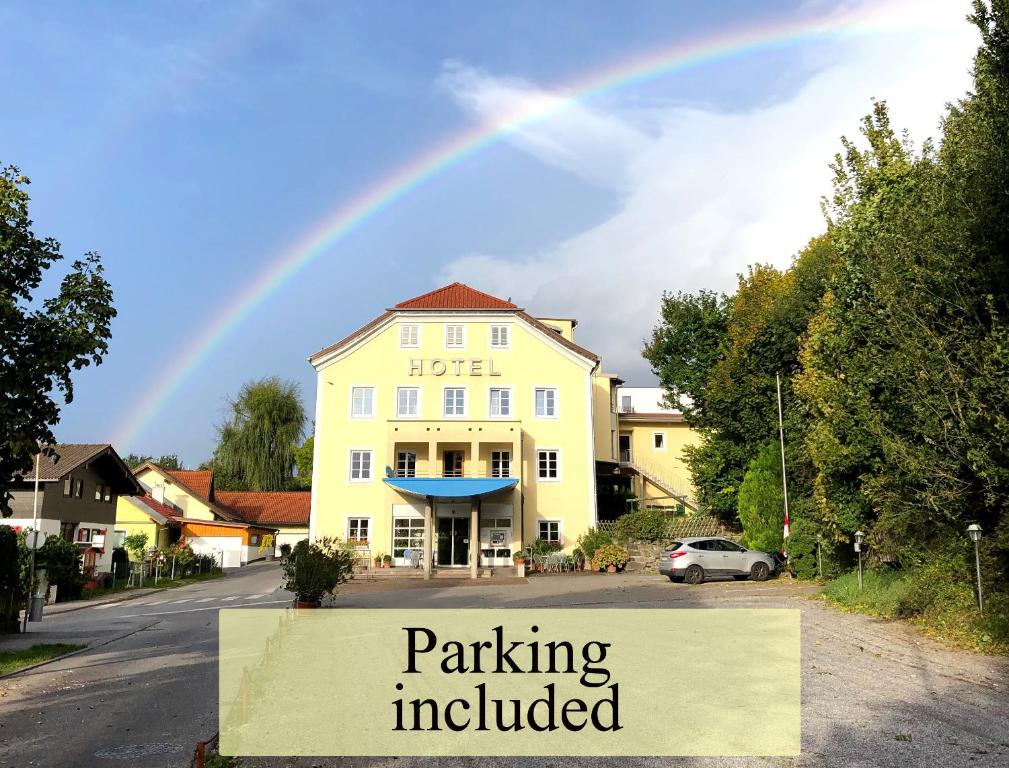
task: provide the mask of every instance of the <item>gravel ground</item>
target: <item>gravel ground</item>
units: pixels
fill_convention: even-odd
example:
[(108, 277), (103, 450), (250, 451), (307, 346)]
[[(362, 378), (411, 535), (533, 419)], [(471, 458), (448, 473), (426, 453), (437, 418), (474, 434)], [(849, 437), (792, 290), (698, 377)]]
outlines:
[(782, 758), (601, 758), (572, 756), (563, 758), (385, 758), (241, 759), (241, 768), (264, 768), (321, 766), (411, 768), (445, 768), (452, 766), (491, 768), (571, 766), (754, 766), (1009, 766), (1009, 660), (948, 649), (925, 637), (912, 626), (836, 611), (813, 597), (814, 589), (779, 580), (763, 584), (716, 582), (696, 587), (672, 585), (651, 575), (629, 574), (616, 576), (577, 575), (531, 578), (526, 582), (458, 587), (394, 589), (385, 584), (358, 584), (346, 589), (336, 603), (356, 607), (473, 607), (490, 605), (552, 607), (597, 606), (658, 607), (796, 607), (802, 609), (802, 706), (803, 728), (801, 756)]

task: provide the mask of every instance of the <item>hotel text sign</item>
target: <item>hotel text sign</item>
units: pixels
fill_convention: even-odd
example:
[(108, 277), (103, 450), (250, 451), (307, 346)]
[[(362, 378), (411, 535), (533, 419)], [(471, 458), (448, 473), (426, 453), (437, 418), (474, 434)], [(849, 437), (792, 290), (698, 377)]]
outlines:
[(464, 359), (460, 358), (450, 359), (415, 359), (411, 358), (409, 362), (409, 376), (420, 376), (427, 375), (442, 376), (449, 372), (457, 376), (465, 375), (474, 376), (501, 376), (500, 372), (496, 370), (492, 359)]

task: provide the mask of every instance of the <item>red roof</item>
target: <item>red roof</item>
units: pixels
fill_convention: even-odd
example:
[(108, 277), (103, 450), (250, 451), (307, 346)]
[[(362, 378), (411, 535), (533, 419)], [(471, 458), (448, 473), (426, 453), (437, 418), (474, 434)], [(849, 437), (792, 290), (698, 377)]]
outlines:
[(212, 471), (190, 470), (166, 470), (170, 476), (183, 484), (205, 500), (211, 500)]
[(269, 524), (308, 525), (311, 505), (311, 491), (215, 491), (215, 499), (217, 503), (228, 508), (248, 523), (257, 524)]
[(459, 282), (455, 282), (449, 285), (407, 300), (395, 305), (395, 309), (517, 309), (517, 305), (477, 290)]
[(161, 515), (171, 521), (176, 522), (182, 517), (182, 513), (177, 509), (169, 505), (160, 502), (155, 499), (149, 493), (145, 493), (134, 496), (145, 505)]

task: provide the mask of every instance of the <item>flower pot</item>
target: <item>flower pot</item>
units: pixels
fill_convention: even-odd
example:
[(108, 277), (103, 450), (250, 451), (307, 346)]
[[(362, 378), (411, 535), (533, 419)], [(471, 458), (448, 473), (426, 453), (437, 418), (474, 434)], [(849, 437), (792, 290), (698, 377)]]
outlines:
[(295, 609), (315, 609), (320, 607), (320, 601), (303, 601), (299, 599), (295, 599)]
[(608, 565), (606, 569), (607, 573), (614, 573), (618, 572), (616, 566), (611, 564), (612, 565)]

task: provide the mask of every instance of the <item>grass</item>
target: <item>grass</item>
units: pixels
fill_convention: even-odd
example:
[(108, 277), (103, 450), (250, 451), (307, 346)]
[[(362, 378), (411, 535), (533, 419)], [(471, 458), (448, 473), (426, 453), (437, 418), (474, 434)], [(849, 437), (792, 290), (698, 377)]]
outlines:
[(82, 649), (85, 645), (57, 643), (59, 644), (37, 644), (26, 649), (15, 651), (0, 651), (0, 675), (6, 675), (29, 666), (43, 662), (68, 653)]
[[(158, 589), (179, 587), (223, 577), (223, 572), (217, 572), (198, 574), (181, 579), (160, 578), (156, 585), (153, 577), (145, 578), (143, 588), (158, 588)], [(140, 587), (127, 588), (125, 584), (127, 580), (122, 579), (117, 582), (117, 588), (100, 588), (93, 590), (83, 590), (80, 600), (88, 600), (113, 595), (126, 594)]]
[(1004, 593), (994, 593), (986, 599), (985, 614), (979, 614), (972, 585), (953, 580), (948, 570), (938, 564), (918, 570), (865, 569), (862, 587), (859, 591), (857, 572), (848, 573), (825, 584), (821, 594), (830, 603), (843, 609), (888, 619), (905, 619), (920, 627), (926, 634), (952, 645), (985, 653), (1009, 654), (1009, 597)]

